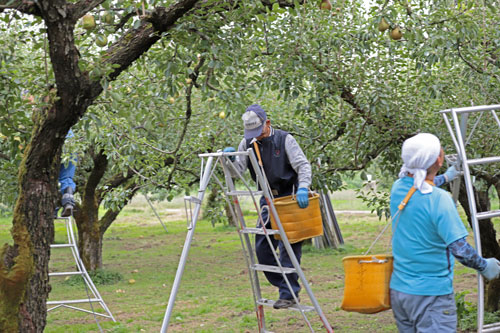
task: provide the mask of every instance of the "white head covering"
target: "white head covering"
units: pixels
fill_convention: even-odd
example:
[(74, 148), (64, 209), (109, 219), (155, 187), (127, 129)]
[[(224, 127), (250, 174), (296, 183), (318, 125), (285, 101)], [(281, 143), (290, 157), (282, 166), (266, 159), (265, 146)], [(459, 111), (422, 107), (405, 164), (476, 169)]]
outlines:
[(426, 183), (425, 179), (427, 175), (427, 169), (435, 163), (440, 153), (441, 146), (439, 140), (435, 135), (427, 133), (420, 133), (408, 139), (403, 143), (402, 150), (402, 158), (404, 163), (399, 174), (400, 179), (406, 176), (410, 173), (413, 174), (414, 182), (414, 187), (424, 194), (432, 192), (432, 186)]

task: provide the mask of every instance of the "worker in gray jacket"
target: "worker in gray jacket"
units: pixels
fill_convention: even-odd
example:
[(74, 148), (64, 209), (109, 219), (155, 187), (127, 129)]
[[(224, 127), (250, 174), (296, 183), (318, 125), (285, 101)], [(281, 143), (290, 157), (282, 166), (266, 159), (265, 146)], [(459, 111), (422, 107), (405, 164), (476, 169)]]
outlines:
[[(244, 126), (244, 136), (238, 147), (238, 151), (245, 151), (250, 148), (255, 149), (254, 141), (257, 143), (268, 183), (275, 198), (290, 195), (296, 190), (296, 199), (300, 208), (306, 208), (309, 203), (308, 194), (311, 181), (311, 166), (295, 139), (287, 132), (271, 127), (271, 123), (262, 107), (256, 103), (247, 108), (242, 117)], [(289, 289), (281, 273), (265, 272), (266, 277), (270, 283), (279, 288), (279, 298), (273, 305), (275, 309), (287, 308), (295, 304), (294, 298)], [(264, 235), (256, 235), (255, 244), (257, 257), (260, 264), (277, 266), (273, 253), (268, 241)], [(248, 162), (247, 156), (240, 155), (230, 157), (241, 174), (248, 168), (255, 182), (256, 177), (253, 168)], [(272, 245), (275, 250), (279, 245), (280, 262), (283, 267), (294, 267), (286, 251), (282, 242), (271, 237)], [(297, 298), (300, 290), (297, 273), (287, 274), (287, 278)], [(268, 210), (262, 209), (262, 221), (258, 221), (258, 227), (264, 224), (266, 228), (270, 229)], [(302, 242), (298, 242), (291, 245), (299, 264), (302, 252)], [(267, 205), (265, 198), (261, 196), (260, 203), (261, 207)], [(234, 147), (226, 147), (223, 152), (235, 152)]]

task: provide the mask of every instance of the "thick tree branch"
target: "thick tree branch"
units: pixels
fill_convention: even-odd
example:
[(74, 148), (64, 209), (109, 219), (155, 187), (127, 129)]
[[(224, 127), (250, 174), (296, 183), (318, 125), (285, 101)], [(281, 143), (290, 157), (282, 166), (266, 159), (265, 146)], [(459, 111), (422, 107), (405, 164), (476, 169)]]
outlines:
[(120, 173), (115, 175), (105, 183), (104, 188), (106, 189), (99, 191), (99, 199), (103, 197), (104, 193), (110, 192), (111, 190), (116, 188), (120, 186), (129, 180), (134, 176), (133, 168), (129, 168), (126, 173), (127, 174)]
[(38, 6), (35, 3), (35, 1), (21, 0), (12, 1), (8, 0), (0, 0), (0, 13), (4, 11), (6, 9), (11, 9), (16, 10), (22, 13), (37, 16), (41, 16), (41, 13)]
[(98, 185), (104, 176), (108, 165), (108, 160), (107, 156), (104, 151), (105, 150), (100, 150), (97, 154), (93, 156), (93, 167), (87, 179), (83, 193), (84, 200), (91, 203), (94, 199)]
[(71, 13), (74, 20), (76, 21), (87, 13), (106, 1), (107, 0), (81, 0), (77, 2), (77, 3), (69, 5), (69, 9)]
[[(101, 234), (102, 235), (103, 235), (116, 218), (121, 211), (121, 209), (116, 210), (116, 211), (109, 209), (108, 209), (104, 215), (99, 221), (99, 230)], [(127, 195), (125, 201), (122, 206), (124, 206), (133, 198), (139, 189), (135, 182), (130, 182), (125, 188), (125, 190), (128, 190)]]
[(460, 49), (460, 42), (457, 42), (457, 52), (459, 56), (462, 60), (463, 61), (472, 69), (480, 74), (484, 74), (484, 71), (476, 66), (466, 59), (465, 58), (462, 53)]
[[(291, 0), (277, 0), (279, 1), (273, 0), (261, 0), (262, 4), (267, 7), (272, 8), (273, 4), (277, 2), (278, 3), (280, 7), (294, 7), (294, 2)], [(300, 4), (302, 4), (306, 1), (302, 0), (299, 0), (298, 3)]]
[(75, 21), (87, 13), (101, 4), (107, 0), (81, 0), (77, 2), (77, 3), (69, 5), (69, 10), (71, 11), (73, 18)]

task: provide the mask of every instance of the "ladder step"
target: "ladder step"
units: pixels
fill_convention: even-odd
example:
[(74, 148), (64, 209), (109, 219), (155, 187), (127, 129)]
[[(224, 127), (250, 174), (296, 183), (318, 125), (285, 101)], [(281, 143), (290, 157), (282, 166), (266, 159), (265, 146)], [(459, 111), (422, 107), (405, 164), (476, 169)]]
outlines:
[(280, 268), (279, 266), (265, 265), (259, 264), (255, 264), (251, 267), (253, 270), (260, 271), (270, 272), (281, 273), (282, 271), (286, 274), (293, 273), (297, 272), (295, 268), (284, 267)]
[(263, 195), (263, 191), (239, 191), (235, 190), (237, 191), (231, 191), (227, 192), (227, 195), (234, 196), (245, 196), (245, 195), (249, 196), (253, 195), (254, 196), (258, 196)]
[[(314, 307), (310, 306), (303, 305), (299, 304), (295, 304), (288, 308), (287, 309), (299, 311), (301, 310), (305, 312), (314, 311), (315, 309)], [(259, 299), (257, 302), (257, 304), (267, 306), (273, 306), (275, 302), (274, 300), (264, 299)]]
[(53, 219), (55, 220), (68, 220), (72, 217), (67, 216), (69, 217), (57, 217)]
[(476, 216), (478, 220), (487, 219), (495, 217), (499, 217), (500, 215), (500, 210), (496, 210), (492, 211), (488, 211), (477, 213)]
[(265, 232), (263, 229), (264, 228), (246, 228), (239, 231), (239, 232), (243, 234), (258, 234), (262, 235), (267, 234), (272, 235), (279, 234), (279, 230), (269, 229), (268, 228)]
[(102, 300), (101, 299), (93, 298), (89, 298), (85, 299), (78, 299), (72, 300), (54, 301), (47, 301), (47, 305), (51, 305), (68, 304), (86, 303), (93, 302), (102, 302)]
[(53, 244), (49, 246), (52, 248), (62, 248), (73, 247), (76, 245), (72, 244)]
[(184, 201), (194, 202), (192, 203), (196, 204), (201, 204), (201, 200), (199, 198), (191, 196), (185, 196), (184, 199)]
[(49, 273), (49, 276), (65, 276), (78, 275), (82, 275), (85, 273), (81, 272), (52, 272), (54, 273)]
[(498, 332), (500, 329), (500, 322), (498, 322), (496, 323), (488, 324), (484, 325), (482, 330), (480, 331), (483, 332)]
[(489, 163), (500, 162), (500, 156), (496, 156), (498, 157), (488, 157), (475, 159), (471, 159), (467, 160), (467, 163), (470, 165), (482, 164)]

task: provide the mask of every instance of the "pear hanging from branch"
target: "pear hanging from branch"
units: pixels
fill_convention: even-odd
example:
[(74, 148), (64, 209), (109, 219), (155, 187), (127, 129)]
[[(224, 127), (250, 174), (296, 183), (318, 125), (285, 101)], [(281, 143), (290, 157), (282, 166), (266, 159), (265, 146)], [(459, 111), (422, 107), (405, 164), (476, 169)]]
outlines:
[(403, 35), (401, 30), (399, 26), (396, 26), (395, 28), (390, 31), (390, 38), (394, 40), (398, 40), (402, 38)]
[(381, 32), (383, 32), (387, 30), (390, 26), (386, 19), (383, 17), (382, 17), (379, 22), (378, 26), (378, 30)]
[(332, 9), (332, 5), (330, 1), (328, 0), (322, 0), (320, 4), (320, 9), (323, 10), (328, 10), (328, 11)]

